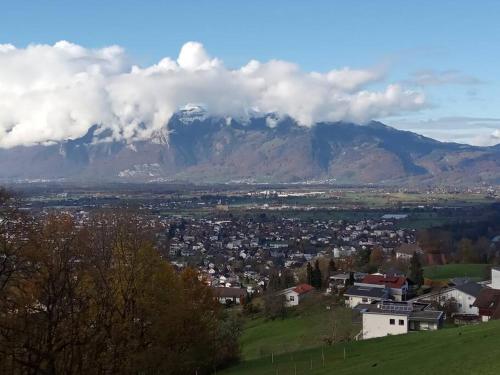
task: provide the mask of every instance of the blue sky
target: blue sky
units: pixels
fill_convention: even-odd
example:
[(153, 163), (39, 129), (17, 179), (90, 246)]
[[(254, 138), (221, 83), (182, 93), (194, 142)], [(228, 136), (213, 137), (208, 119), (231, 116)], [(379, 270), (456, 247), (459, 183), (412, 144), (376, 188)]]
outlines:
[(92, 49), (116, 44), (122, 46), (133, 61), (143, 66), (154, 64), (166, 56), (176, 58), (183, 43), (193, 40), (201, 42), (211, 55), (223, 60), (226, 66), (238, 68), (252, 59), (263, 61), (279, 59), (297, 63), (303, 70), (323, 72), (341, 67), (362, 68), (382, 67), (385, 72), (384, 80), (373, 85), (383, 85), (389, 82), (400, 82), (425, 92), (430, 107), (410, 113), (381, 119), (397, 127), (415, 130), (444, 139), (461, 140), (469, 139), (477, 132), (500, 131), (500, 84), (499, 79), (500, 63), (500, 1), (414, 1), (244, 1), (101, 1), (3, 1), (0, 13), (0, 43), (10, 43), (20, 48), (32, 43), (52, 44), (63, 39)]

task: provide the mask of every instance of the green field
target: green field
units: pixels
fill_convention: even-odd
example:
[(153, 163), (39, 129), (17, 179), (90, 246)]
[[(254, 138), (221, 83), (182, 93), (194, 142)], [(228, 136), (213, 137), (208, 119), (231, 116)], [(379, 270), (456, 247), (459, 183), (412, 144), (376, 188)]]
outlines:
[(262, 375), (291, 374), (407, 374), (461, 374), (465, 375), (476, 374), (500, 374), (500, 321), (493, 321), (474, 326), (443, 329), (436, 332), (416, 332), (405, 335), (388, 337), (363, 341), (354, 341), (347, 344), (338, 344), (331, 346), (325, 346), (280, 355), (266, 356), (258, 359), (246, 360), (235, 366), (217, 373), (227, 375), (243, 375), (258, 374)]
[(488, 278), (488, 273), (489, 265), (485, 264), (447, 264), (449, 265), (429, 266), (424, 268), (424, 277), (429, 279), (436, 280), (445, 280), (456, 277), (469, 277), (475, 280), (484, 280)]
[(352, 323), (351, 310), (343, 307), (338, 307), (327, 309), (327, 306), (331, 306), (331, 300), (316, 298), (311, 304), (292, 309), (286, 319), (267, 320), (262, 317), (250, 320), (246, 324), (241, 341), (243, 358), (247, 360), (269, 355), (296, 351), (302, 349), (320, 346), (324, 344), (325, 338), (333, 336), (335, 331), (336, 337), (351, 336), (359, 332), (360, 326)]

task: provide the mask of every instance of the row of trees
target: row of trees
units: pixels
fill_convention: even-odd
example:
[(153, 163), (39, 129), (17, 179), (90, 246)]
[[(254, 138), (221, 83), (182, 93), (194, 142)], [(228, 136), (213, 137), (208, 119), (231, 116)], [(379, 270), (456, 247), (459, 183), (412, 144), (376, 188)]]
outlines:
[(111, 213), (97, 215), (87, 223), (77, 225), (70, 216), (56, 215), (37, 220), (22, 215), (5, 193), (0, 193), (0, 373), (19, 374), (104, 374), (151, 373), (180, 374), (207, 373), (237, 358), (239, 323), (225, 315), (207, 287), (200, 282), (195, 271), (189, 269), (177, 274), (159, 255), (152, 242), (153, 227), (134, 215)]

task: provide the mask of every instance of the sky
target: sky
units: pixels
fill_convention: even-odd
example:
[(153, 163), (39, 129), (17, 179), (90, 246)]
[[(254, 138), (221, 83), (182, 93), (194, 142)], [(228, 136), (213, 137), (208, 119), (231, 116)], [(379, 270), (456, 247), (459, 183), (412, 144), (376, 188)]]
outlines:
[(374, 119), (402, 129), (415, 131), (441, 140), (486, 145), (500, 143), (500, 22), (500, 2), (484, 0), (479, 3), (472, 1), (278, 1), (104, 1), (17, 1), (3, 1), (0, 10), (0, 53), (0, 147), (49, 142), (82, 134), (91, 122), (105, 122), (124, 137), (146, 137), (138, 124), (145, 123), (152, 132), (178, 107), (191, 102), (206, 104), (209, 110), (241, 116), (251, 110), (276, 111), (295, 117), (306, 127), (317, 121), (341, 120), (363, 122)]

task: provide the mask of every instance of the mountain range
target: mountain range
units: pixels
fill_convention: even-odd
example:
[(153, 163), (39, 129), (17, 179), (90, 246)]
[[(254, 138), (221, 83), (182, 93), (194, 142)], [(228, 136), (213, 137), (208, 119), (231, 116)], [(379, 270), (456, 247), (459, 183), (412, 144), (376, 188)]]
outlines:
[(375, 121), (362, 125), (344, 122), (318, 123), (311, 127), (300, 126), (291, 118), (270, 114), (243, 120), (211, 116), (200, 108), (192, 107), (175, 113), (164, 128), (156, 132), (150, 139), (132, 142), (122, 141), (108, 141), (107, 132), (93, 125), (83, 137), (49, 145), (21, 146), (0, 150), (0, 180), (41, 180), (130, 181), (140, 182), (159, 181), (220, 182), (332, 182), (344, 184), (455, 184), (500, 183), (500, 146), (484, 147), (441, 142), (411, 132), (398, 130)]

